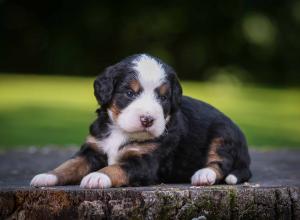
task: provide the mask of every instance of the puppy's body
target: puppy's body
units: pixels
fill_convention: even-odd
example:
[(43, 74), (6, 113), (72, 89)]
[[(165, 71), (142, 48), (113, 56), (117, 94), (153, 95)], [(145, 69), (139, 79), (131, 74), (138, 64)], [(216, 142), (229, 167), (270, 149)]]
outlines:
[(249, 168), (250, 161), (246, 141), (241, 131), (230, 119), (208, 104), (182, 95), (181, 87), (172, 68), (161, 61), (148, 55), (134, 55), (109, 68), (95, 80), (95, 95), (101, 107), (97, 110), (98, 118), (90, 127), (90, 135), (81, 149), (73, 158), (47, 174), (37, 175), (30, 184), (37, 186), (46, 185), (60, 185), (76, 183), (81, 181), (81, 186), (88, 188), (103, 188), (127, 185), (145, 185), (163, 183), (187, 182), (191, 180), (193, 185), (209, 185), (225, 181), (229, 184), (234, 184), (248, 180), (251, 176)]
[[(182, 102), (181, 109), (177, 114), (177, 130), (173, 134), (173, 141), (180, 133), (178, 144), (176, 148), (172, 162), (170, 174), (166, 173), (161, 177), (165, 176), (167, 182), (187, 182), (193, 174), (200, 168), (209, 166), (212, 167), (218, 167), (217, 170), (222, 179), (237, 169), (241, 170), (249, 166), (250, 160), (245, 139), (238, 127), (228, 118), (216, 109), (206, 103), (187, 97), (183, 97)], [(249, 170), (248, 169), (244, 175), (238, 174), (239, 178), (239, 182), (247, 180), (250, 176)]]

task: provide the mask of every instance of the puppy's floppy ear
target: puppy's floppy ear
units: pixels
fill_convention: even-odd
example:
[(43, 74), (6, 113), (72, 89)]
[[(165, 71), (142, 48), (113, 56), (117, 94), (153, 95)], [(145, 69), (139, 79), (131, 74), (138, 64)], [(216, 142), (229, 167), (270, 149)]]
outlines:
[(173, 74), (172, 75), (171, 81), (172, 83), (172, 95), (171, 112), (173, 113), (177, 111), (181, 103), (182, 95), (182, 88), (177, 77), (175, 73)]
[(114, 90), (115, 85), (117, 80), (116, 79), (118, 72), (115, 66), (110, 66), (105, 69), (103, 73), (98, 76), (94, 82), (94, 94), (98, 102), (102, 107), (106, 107), (110, 102), (112, 98)]

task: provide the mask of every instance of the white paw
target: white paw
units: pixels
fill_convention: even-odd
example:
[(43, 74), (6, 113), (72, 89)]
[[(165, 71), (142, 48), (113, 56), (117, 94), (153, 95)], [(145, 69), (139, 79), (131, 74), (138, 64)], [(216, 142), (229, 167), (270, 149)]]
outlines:
[(230, 185), (233, 185), (237, 184), (237, 177), (235, 175), (231, 174), (230, 174), (225, 178), (225, 182)]
[(204, 168), (194, 172), (196, 173), (192, 176), (191, 181), (192, 185), (198, 186), (203, 185), (213, 185), (215, 183), (216, 179), (216, 174), (214, 170), (210, 168)]
[(96, 172), (92, 172), (83, 178), (80, 184), (80, 187), (83, 188), (110, 188), (112, 185), (110, 178), (105, 174), (104, 173)]
[(41, 173), (43, 174), (39, 174), (35, 176), (34, 176), (30, 183), (31, 186), (53, 186), (57, 185), (58, 181), (58, 179), (56, 175), (47, 173)]

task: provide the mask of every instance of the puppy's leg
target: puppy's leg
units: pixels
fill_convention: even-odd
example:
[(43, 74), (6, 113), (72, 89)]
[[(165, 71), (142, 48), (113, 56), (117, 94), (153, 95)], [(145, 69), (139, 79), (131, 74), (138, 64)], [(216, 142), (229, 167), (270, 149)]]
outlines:
[[(232, 166), (233, 162), (233, 160), (231, 156), (225, 149), (224, 142), (223, 138), (214, 138), (212, 140), (208, 150), (207, 158), (206, 167), (199, 170), (195, 172), (191, 179), (192, 185), (212, 185), (218, 182), (224, 178), (224, 175), (228, 174)], [(222, 150), (222, 156), (218, 153)]]
[(75, 184), (80, 182), (82, 178), (89, 173), (107, 165), (107, 160), (106, 156), (97, 150), (93, 143), (85, 143), (81, 148), (79, 152), (72, 158), (68, 160), (53, 170), (49, 172), (36, 175), (31, 181), (30, 185), (35, 186), (49, 186), (60, 185)]
[(128, 176), (126, 172), (119, 163), (114, 165), (111, 165), (97, 171), (98, 172), (93, 172), (89, 174), (83, 178), (80, 184), (80, 187), (85, 188), (104, 188), (117, 187), (125, 185), (128, 185), (129, 181), (128, 180)]
[(245, 168), (234, 169), (236, 170), (231, 171), (229, 175), (226, 176), (225, 181), (227, 184), (232, 185), (233, 185), (246, 181), (250, 179), (252, 175), (250, 169), (247, 167), (243, 167)]
[(119, 160), (117, 164), (112, 165), (105, 167), (101, 169), (96, 172), (93, 172), (83, 178), (80, 185), (83, 188), (104, 188), (125, 186), (128, 185), (133, 186), (154, 184), (156, 182), (157, 178), (158, 163), (155, 156), (152, 151), (156, 147), (153, 145), (149, 145), (141, 147), (133, 147), (126, 151), (122, 152)]

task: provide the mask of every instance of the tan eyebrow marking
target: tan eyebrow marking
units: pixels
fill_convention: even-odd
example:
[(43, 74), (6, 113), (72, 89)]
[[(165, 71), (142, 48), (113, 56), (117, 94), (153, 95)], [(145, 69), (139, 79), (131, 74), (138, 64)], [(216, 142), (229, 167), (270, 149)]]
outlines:
[(136, 93), (140, 91), (141, 87), (141, 86), (138, 80), (132, 80), (129, 84), (130, 88), (135, 92), (136, 92)]
[(162, 95), (166, 95), (169, 90), (169, 85), (165, 83), (163, 84), (159, 87), (159, 94)]

